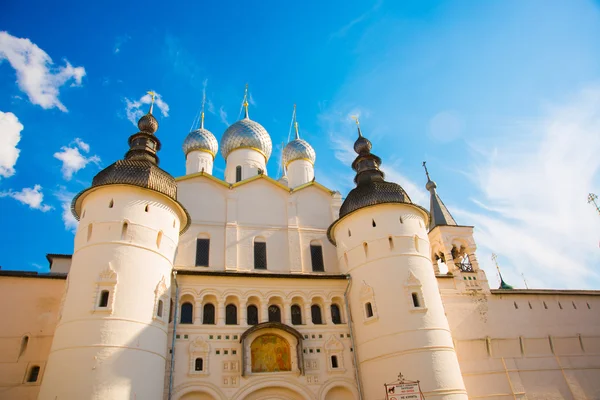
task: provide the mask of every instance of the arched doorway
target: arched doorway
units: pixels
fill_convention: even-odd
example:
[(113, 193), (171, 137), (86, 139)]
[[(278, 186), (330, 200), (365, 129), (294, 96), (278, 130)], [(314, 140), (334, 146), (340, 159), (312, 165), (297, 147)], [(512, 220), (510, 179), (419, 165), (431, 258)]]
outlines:
[(249, 395), (244, 398), (246, 400), (306, 400), (303, 396), (293, 390), (288, 388), (278, 387), (271, 387), (267, 388), (259, 389), (249, 394)]
[(201, 392), (191, 392), (193, 393), (188, 393), (184, 395), (179, 399), (181, 400), (215, 400), (215, 398), (211, 395), (207, 393)]
[(344, 387), (340, 386), (336, 386), (329, 390), (325, 396), (325, 400), (354, 400), (355, 398), (351, 391), (348, 389)]

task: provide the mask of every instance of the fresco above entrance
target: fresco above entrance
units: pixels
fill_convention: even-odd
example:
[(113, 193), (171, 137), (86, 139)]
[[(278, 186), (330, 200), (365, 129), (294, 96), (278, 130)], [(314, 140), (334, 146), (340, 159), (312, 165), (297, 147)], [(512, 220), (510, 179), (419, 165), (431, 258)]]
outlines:
[(266, 334), (256, 338), (251, 345), (251, 354), (252, 372), (270, 372), (291, 371), (290, 345), (286, 340), (279, 336), (274, 334)]

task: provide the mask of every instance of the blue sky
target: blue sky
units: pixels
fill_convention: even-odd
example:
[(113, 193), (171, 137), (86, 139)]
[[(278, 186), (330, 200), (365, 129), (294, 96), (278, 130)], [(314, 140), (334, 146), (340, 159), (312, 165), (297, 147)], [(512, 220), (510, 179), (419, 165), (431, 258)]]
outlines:
[[(204, 89), (208, 102), (205, 125), (219, 140), (228, 123), (237, 121), (245, 83), (249, 84), (253, 101), (249, 115), (268, 129), (276, 148), (268, 166), (270, 176), (278, 175), (279, 144), (287, 139), (293, 103), (297, 104), (301, 136), (310, 142), (317, 152), (316, 180), (344, 194), (353, 187), (351, 165), (355, 129), (349, 115), (359, 114), (363, 131), (371, 140), (389, 179), (401, 183), (415, 202), (428, 206), (422, 162), (426, 159), (438, 191), (460, 224), (475, 226), (479, 260), (493, 287), (498, 283), (490, 255), (497, 252), (507, 282), (524, 288), (523, 273), (530, 287), (600, 289), (600, 217), (586, 200), (588, 192), (600, 193), (600, 91), (600, 3), (589, 1), (467, 1), (207, 2), (179, 5), (153, 1), (76, 3), (49, 8), (46, 2), (11, 2), (3, 5), (0, 23), (0, 109), (0, 235), (2, 268), (47, 271), (46, 253), (72, 253), (74, 222), (65, 210), (72, 195), (89, 186), (94, 174), (125, 154), (127, 137), (137, 130), (129, 120), (147, 108), (142, 98), (148, 89), (160, 94), (163, 109), (155, 112), (160, 123), (161, 166), (175, 176), (184, 175), (185, 162), (181, 146), (199, 110)], [(217, 156), (215, 175), (221, 178), (225, 160)]]

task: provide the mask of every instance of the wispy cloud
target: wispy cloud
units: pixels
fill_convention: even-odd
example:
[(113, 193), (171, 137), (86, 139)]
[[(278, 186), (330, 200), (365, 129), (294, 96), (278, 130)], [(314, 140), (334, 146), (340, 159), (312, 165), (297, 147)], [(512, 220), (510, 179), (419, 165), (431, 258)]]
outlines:
[(378, 0), (371, 9), (363, 13), (335, 32), (330, 35), (330, 39), (343, 37), (355, 26), (359, 24), (367, 19), (375, 12), (379, 9), (382, 4), (383, 0)]
[(230, 125), (227, 119), (227, 114), (222, 105), (219, 110), (219, 115), (221, 122), (227, 126), (231, 126)]
[(76, 138), (70, 146), (61, 146), (61, 151), (54, 153), (54, 157), (62, 162), (62, 166), (61, 170), (63, 174), (64, 179), (69, 180), (72, 178), (73, 174), (86, 167), (90, 163), (94, 163), (98, 165), (101, 160), (97, 155), (94, 155), (87, 157), (80, 152), (88, 153), (90, 149), (89, 145), (81, 140), (80, 138)]
[(61, 215), (64, 225), (65, 229), (70, 231), (74, 233), (78, 226), (78, 222), (73, 215), (71, 211), (71, 204), (72, 200), (75, 195), (74, 193), (70, 192), (63, 186), (59, 186), (58, 191), (54, 193), (56, 197), (61, 203), (62, 214)]
[[(150, 94), (146, 94), (138, 100), (131, 100), (127, 98), (124, 99), (126, 104), (126, 115), (128, 120), (137, 127), (137, 121), (148, 111), (142, 109), (142, 105), (148, 105), (152, 102), (152, 98)], [(163, 117), (169, 117), (169, 105), (163, 100), (161, 95), (154, 91), (155, 95), (155, 105), (160, 111)]]
[(12, 36), (6, 32), (0, 32), (0, 62), (6, 58), (17, 74), (17, 83), (20, 89), (27, 94), (31, 103), (39, 105), (45, 109), (57, 108), (66, 113), (67, 109), (58, 99), (60, 87), (70, 81), (72, 86), (80, 86), (86, 73), (84, 67), (73, 67), (69, 62), (65, 60), (66, 65), (58, 68), (53, 68), (53, 62), (49, 55), (28, 39), (19, 38)]
[(53, 207), (43, 203), (44, 196), (42, 192), (42, 186), (35, 184), (33, 188), (24, 188), (20, 191), (15, 191), (11, 190), (0, 192), (0, 197), (9, 197), (15, 199), (21, 203), (29, 206), (29, 208), (39, 210), (43, 212), (46, 212), (54, 208)]
[(123, 46), (123, 45), (131, 39), (131, 36), (127, 35), (117, 36), (115, 43), (113, 51), (115, 55), (116, 54), (120, 53)]
[(4, 112), (0, 111), (0, 176), (6, 178), (7, 178), (15, 174), (15, 167), (20, 151), (17, 147), (21, 137), (20, 133), (24, 127), (19, 121), (15, 114), (8, 112)]
[(530, 133), (520, 132), (504, 141), (502, 145), (480, 155), (480, 160), (468, 175), (481, 191), (483, 198), (473, 199), (479, 208), (471, 210), (454, 207), (452, 211), (463, 223), (475, 225), (481, 263), (490, 266), (489, 256), (493, 251), (501, 256), (505, 278), (518, 285), (521, 281), (520, 272), (526, 272), (531, 287), (568, 287), (572, 288), (597, 287), (600, 283), (600, 276), (596, 268), (600, 263), (598, 244), (600, 239), (599, 218), (586, 203), (587, 193), (598, 189), (600, 165), (600, 87), (592, 87), (582, 91), (568, 103), (558, 107), (548, 107), (543, 119), (524, 127)]
[(456, 140), (462, 135), (464, 128), (464, 122), (460, 115), (456, 112), (447, 110), (438, 113), (431, 118), (429, 122), (429, 136), (434, 140), (441, 143), (447, 143)]

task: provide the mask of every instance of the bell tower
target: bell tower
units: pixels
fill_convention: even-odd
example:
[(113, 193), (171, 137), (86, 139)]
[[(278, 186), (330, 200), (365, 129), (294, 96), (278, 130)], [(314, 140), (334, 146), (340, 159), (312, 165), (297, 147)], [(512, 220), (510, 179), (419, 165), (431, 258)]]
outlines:
[(121, 400), (140, 399), (159, 400), (163, 398), (165, 366), (167, 354), (167, 339), (171, 275), (174, 256), (180, 236), (189, 226), (189, 215), (176, 198), (177, 188), (174, 178), (159, 167), (157, 154), (161, 143), (154, 134), (158, 128), (158, 123), (152, 114), (152, 104), (150, 111), (138, 121), (139, 131), (129, 138), (130, 149), (123, 158), (95, 175), (91, 187), (78, 194), (72, 202), (72, 212), (80, 222), (75, 236), (74, 251), (59, 321), (55, 333), (39, 396), (39, 400), (74, 399), (114, 399)]
[(426, 188), (430, 193), (430, 218), (428, 238), (431, 244), (431, 258), (435, 274), (445, 273), (453, 275), (457, 288), (462, 291), (469, 290), (481, 290), (486, 292), (490, 290), (485, 272), (480, 268), (476, 255), (476, 245), (473, 235), (473, 226), (458, 225), (448, 209), (443, 202), (437, 192), (437, 184), (431, 180), (427, 169), (426, 162), (422, 162), (427, 178)]
[(394, 380), (398, 372), (411, 371), (411, 378), (420, 380), (426, 399), (467, 400), (467, 395), (435, 276), (431, 264), (428, 234), (429, 214), (425, 209), (413, 203), (402, 187), (397, 184), (385, 181), (383, 172), (379, 168), (382, 159), (371, 153), (372, 143), (363, 136), (358, 125), (358, 138), (353, 146), (357, 156), (352, 165), (356, 175), (355, 179), (356, 187), (348, 195), (340, 209), (339, 218), (328, 229), (329, 240), (336, 246), (340, 269), (351, 277), (348, 299), (353, 323), (360, 381), (365, 399), (383, 398), (383, 384)]

